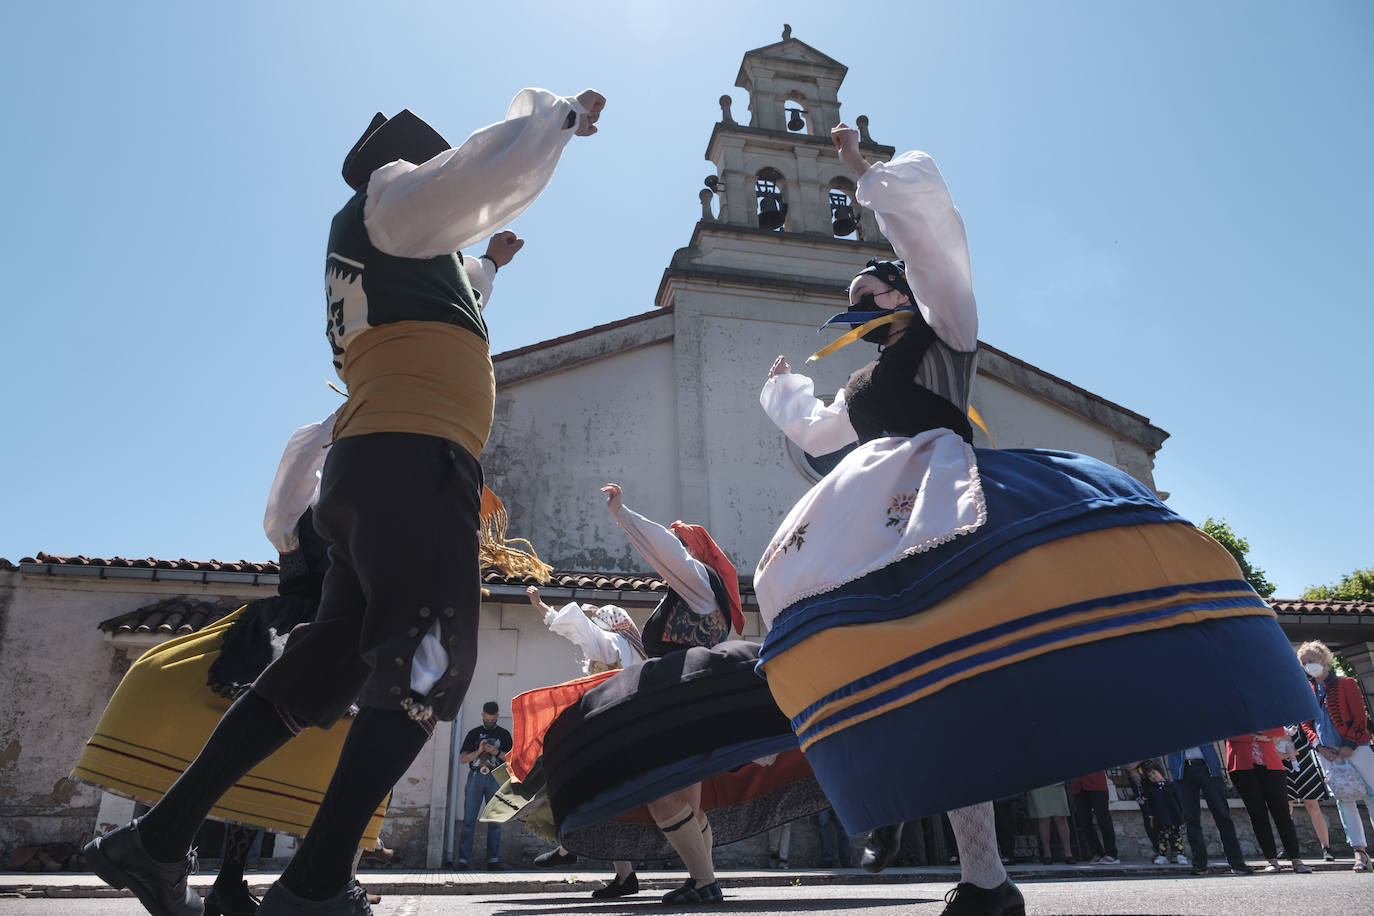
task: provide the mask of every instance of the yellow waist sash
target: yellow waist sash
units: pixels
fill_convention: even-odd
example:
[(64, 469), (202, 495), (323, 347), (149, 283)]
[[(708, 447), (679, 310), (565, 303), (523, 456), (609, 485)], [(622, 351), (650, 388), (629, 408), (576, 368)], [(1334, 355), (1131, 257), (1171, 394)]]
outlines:
[(457, 443), (479, 459), (492, 425), (495, 395), (494, 375), (488, 343), (470, 330), (458, 326), (426, 321), (403, 321), (372, 328), (353, 339), (345, 353), (342, 374), (349, 390), (349, 400), (335, 424), (334, 439), (381, 432), (404, 432), (437, 436)]

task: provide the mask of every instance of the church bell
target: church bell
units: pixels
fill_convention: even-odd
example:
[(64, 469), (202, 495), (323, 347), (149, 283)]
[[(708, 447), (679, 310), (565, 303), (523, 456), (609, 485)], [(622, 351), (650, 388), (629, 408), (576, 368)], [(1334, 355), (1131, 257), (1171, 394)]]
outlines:
[(776, 194), (764, 194), (760, 196), (758, 217), (760, 227), (767, 230), (777, 230), (785, 223), (787, 207)]
[(846, 203), (834, 206), (832, 227), (834, 235), (838, 237), (846, 237), (855, 231), (857, 222), (852, 208)]
[(791, 131), (800, 131), (806, 126), (801, 116), (801, 112), (797, 109), (790, 109), (790, 116), (786, 127)]

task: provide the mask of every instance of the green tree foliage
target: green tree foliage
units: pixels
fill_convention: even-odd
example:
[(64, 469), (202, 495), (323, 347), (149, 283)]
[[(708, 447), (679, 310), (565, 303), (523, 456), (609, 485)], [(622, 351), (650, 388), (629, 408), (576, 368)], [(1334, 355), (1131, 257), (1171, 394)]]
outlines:
[(1267, 580), (1262, 569), (1251, 565), (1246, 557), (1250, 549), (1249, 541), (1238, 536), (1224, 520), (1218, 520), (1208, 516), (1202, 526), (1202, 530), (1226, 548), (1237, 562), (1245, 579), (1261, 597), (1269, 598), (1275, 590), (1275, 586)]
[(1334, 585), (1310, 586), (1302, 592), (1301, 598), (1311, 600), (1345, 600), (1374, 602), (1374, 568), (1353, 571), (1341, 577), (1340, 581)]

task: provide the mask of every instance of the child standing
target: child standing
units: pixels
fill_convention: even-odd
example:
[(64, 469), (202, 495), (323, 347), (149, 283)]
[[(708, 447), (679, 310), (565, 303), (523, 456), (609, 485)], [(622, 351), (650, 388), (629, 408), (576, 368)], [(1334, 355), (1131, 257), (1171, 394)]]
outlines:
[(1164, 771), (1155, 760), (1146, 760), (1137, 766), (1142, 776), (1141, 789), (1145, 809), (1154, 826), (1156, 856), (1153, 861), (1157, 865), (1167, 864), (1171, 861), (1185, 865), (1190, 863), (1183, 851), (1182, 840), (1182, 825), (1184, 821), (1181, 803), (1175, 786), (1167, 781)]

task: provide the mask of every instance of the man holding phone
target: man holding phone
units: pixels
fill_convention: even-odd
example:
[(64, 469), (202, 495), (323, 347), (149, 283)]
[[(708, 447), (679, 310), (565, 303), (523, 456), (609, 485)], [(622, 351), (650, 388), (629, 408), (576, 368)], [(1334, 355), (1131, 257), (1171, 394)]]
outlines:
[[(476, 825), (481, 812), (497, 790), (498, 784), (491, 771), (501, 764), (514, 745), (511, 732), (498, 724), (499, 706), (495, 701), (488, 701), (483, 705), (482, 724), (468, 732), (460, 748), (459, 762), (469, 767), (465, 793), (463, 823), (460, 834), (458, 868), (468, 868), (472, 850)], [(498, 871), (502, 868), (500, 854), (502, 825), (498, 823), (487, 823), (487, 871)]]

